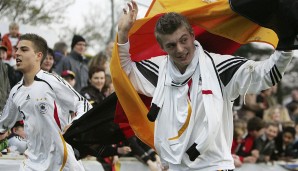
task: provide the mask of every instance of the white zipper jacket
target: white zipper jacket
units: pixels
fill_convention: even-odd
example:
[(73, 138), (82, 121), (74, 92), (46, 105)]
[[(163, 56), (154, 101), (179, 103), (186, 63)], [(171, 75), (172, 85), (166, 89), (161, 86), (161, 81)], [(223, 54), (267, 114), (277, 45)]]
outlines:
[[(190, 105), (186, 101), (179, 103), (181, 98), (187, 99), (188, 93), (184, 93), (184, 97), (176, 97), (169, 92), (169, 97), (165, 96), (165, 102), (159, 113), (155, 122), (155, 128), (154, 141), (155, 147), (162, 160), (168, 163), (171, 170), (179, 171), (190, 170), (204, 170), (209, 171), (229, 169), (234, 169), (234, 163), (231, 154), (231, 147), (233, 135), (233, 115), (232, 110), (233, 102), (238, 96), (247, 93), (257, 93), (278, 83), (281, 79), (286, 67), (291, 60), (292, 56), (292, 52), (283, 52), (277, 51), (266, 60), (257, 62), (241, 57), (237, 57), (228, 55), (222, 55), (205, 52), (200, 48), (196, 47), (195, 58), (199, 58), (199, 70), (192, 75), (193, 80), (198, 78), (196, 91), (190, 87)], [(133, 62), (130, 57), (129, 50), (129, 43), (124, 44), (118, 44), (121, 66), (126, 73), (137, 92), (145, 95), (149, 97), (153, 97), (162, 69), (167, 66), (164, 61), (167, 60), (168, 56), (161, 56), (138, 62)], [(192, 161), (187, 152), (191, 153), (194, 149), (198, 155)], [(172, 98), (177, 98), (179, 106), (173, 106), (167, 101), (173, 101)], [(179, 136), (178, 130), (185, 131)], [(172, 138), (175, 134), (179, 137)], [(171, 91), (174, 87), (166, 91)], [(188, 116), (187, 111), (191, 111)], [(191, 106), (192, 110), (187, 109)], [(199, 46), (198, 42), (194, 42)]]

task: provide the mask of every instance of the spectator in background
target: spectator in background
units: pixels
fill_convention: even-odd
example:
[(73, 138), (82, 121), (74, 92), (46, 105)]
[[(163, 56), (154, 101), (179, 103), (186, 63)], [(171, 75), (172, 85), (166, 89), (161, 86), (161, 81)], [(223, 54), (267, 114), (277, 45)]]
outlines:
[(48, 48), (47, 55), (45, 59), (43, 61), (41, 65), (41, 69), (50, 73), (54, 72), (53, 71), (54, 63), (54, 51), (50, 48)]
[(287, 108), (283, 106), (279, 105), (276, 105), (271, 107), (266, 110), (265, 110), (263, 118), (265, 122), (272, 122), (277, 123), (279, 127), (279, 131), (282, 131), (283, 124), (291, 121)]
[(236, 153), (239, 149), (240, 148), (243, 141), (244, 136), (246, 132), (246, 131), (242, 125), (242, 124), (239, 123), (237, 124), (236, 125), (234, 120), (234, 131), (233, 135), (232, 150), (231, 148), (232, 155), (234, 159), (235, 168), (236, 167), (240, 167), (242, 164), (242, 162), (239, 156), (236, 155)]
[(88, 65), (88, 60), (83, 55), (86, 49), (86, 41), (82, 36), (78, 35), (74, 35), (71, 45), (71, 51), (69, 55), (69, 56), (63, 58), (59, 63), (55, 69), (56, 74), (57, 73), (62, 73), (62, 71), (66, 70), (70, 70), (74, 72), (76, 76), (75, 78), (76, 80), (74, 87), (75, 90), (80, 91), (82, 88), (87, 86), (88, 79), (88, 68), (87, 63)]
[(61, 77), (65, 80), (73, 87), (74, 87), (76, 81), (75, 78), (75, 73), (69, 70), (66, 70), (61, 73)]
[(102, 91), (105, 84), (105, 73), (104, 69), (96, 67), (95, 68), (91, 68), (89, 71), (89, 75), (88, 86), (82, 88), (82, 89), (80, 92), (80, 94), (86, 98), (92, 105), (93, 106), (100, 103), (105, 97)]
[(255, 140), (254, 145), (253, 151), (252, 152), (253, 156), (257, 158), (257, 162), (268, 162), (271, 160), (271, 156), (273, 153), (275, 149), (275, 142), (274, 140), (277, 136), (279, 131), (278, 125), (275, 123), (267, 123), (264, 134)]
[(254, 141), (264, 133), (265, 122), (261, 119), (258, 117), (254, 117), (250, 119), (247, 124), (247, 134), (243, 140), (242, 140), (241, 144), (237, 150), (235, 150), (235, 154), (239, 156), (241, 161), (241, 162), (248, 163), (255, 163), (257, 159), (256, 157), (252, 155), (252, 153)]
[[(261, 93), (257, 95), (253, 94), (248, 94), (245, 96), (245, 100), (246, 104), (244, 105), (243, 106), (244, 116), (250, 118), (254, 116), (259, 116), (257, 117), (263, 118), (263, 112), (270, 107), (276, 104), (276, 100), (275, 99), (270, 96), (272, 96), (274, 92), (274, 88), (271, 87), (271, 88), (261, 91)], [(247, 116), (248, 115), (250, 116)]]
[[(14, 68), (10, 65), (9, 65), (8, 61), (4, 60), (7, 58), (7, 48), (4, 46), (0, 45), (0, 61), (4, 64), (6, 64), (7, 71), (10, 85), (11, 88), (15, 85), (21, 80), (23, 75), (20, 71), (16, 71), (15, 68)], [(0, 78), (4, 78), (5, 77), (0, 77)]]
[(16, 65), (15, 58), (15, 48), (19, 40), (21, 34), (19, 32), (19, 25), (17, 23), (13, 22), (9, 25), (9, 33), (5, 34), (2, 39), (2, 45), (7, 47), (7, 58), (6, 60), (10, 62), (8, 63), (12, 66), (14, 66)]
[(11, 88), (9, 76), (10, 71), (9, 71), (11, 67), (5, 63), (4, 62), (7, 56), (6, 55), (7, 48), (6, 47), (1, 45), (0, 48), (0, 79), (1, 77), (0, 86), (0, 117), (3, 109), (9, 94)]
[(54, 53), (53, 57), (54, 56), (55, 65), (59, 64), (59, 63), (63, 57), (64, 58), (66, 55), (67, 57), (67, 49), (68, 47), (66, 43), (61, 41), (62, 42), (58, 42), (54, 44), (54, 49), (53, 47)]
[(276, 86), (273, 86), (268, 89), (261, 91), (261, 93), (257, 95), (256, 101), (260, 106), (264, 106), (260, 110), (256, 112), (256, 116), (261, 117), (259, 118), (263, 118), (264, 110), (268, 109), (268, 108), (277, 104), (277, 100), (275, 99), (273, 95), (274, 95), (276, 90)]
[(281, 133), (279, 134), (275, 140), (275, 145), (276, 147), (272, 156), (271, 155), (272, 160), (284, 160), (288, 161), (289, 159), (293, 159), (297, 154), (297, 148), (295, 151), (294, 147), (294, 143), (295, 137), (296, 132), (294, 127), (285, 127)]
[(14, 150), (20, 153), (18, 154), (23, 154), (27, 148), (27, 144), (26, 137), (24, 129), (24, 125), (23, 121), (17, 121), (13, 127), (11, 129), (11, 133), (8, 137), (8, 143), (10, 148), (12, 149), (13, 147), (17, 148)]
[(105, 73), (108, 69), (109, 70), (108, 56), (105, 53), (101, 52), (100, 52), (91, 59), (88, 64), (89, 69), (97, 67), (101, 68), (105, 70)]

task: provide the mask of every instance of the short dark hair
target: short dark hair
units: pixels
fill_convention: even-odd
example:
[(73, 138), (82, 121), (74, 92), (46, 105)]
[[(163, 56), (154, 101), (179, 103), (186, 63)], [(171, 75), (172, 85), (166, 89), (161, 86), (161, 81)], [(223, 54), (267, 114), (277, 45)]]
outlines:
[(53, 56), (51, 57), (55, 58), (55, 55), (53, 49), (49, 48), (48, 47), (47, 54)]
[(105, 70), (103, 68), (99, 67), (94, 67), (90, 68), (90, 69), (88, 73), (89, 79), (91, 79), (94, 73), (100, 72), (104, 72), (105, 74)]
[(162, 41), (160, 37), (160, 35), (172, 34), (173, 33), (179, 28), (183, 26), (189, 31), (189, 33), (193, 35), (193, 30), (190, 24), (186, 18), (182, 15), (178, 13), (173, 12), (169, 12), (161, 16), (158, 20), (155, 26), (155, 36), (159, 44), (162, 46)]
[(48, 49), (47, 43), (45, 39), (40, 36), (36, 34), (30, 33), (26, 33), (28, 34), (24, 34), (20, 36), (20, 41), (23, 40), (27, 40), (32, 42), (33, 44), (33, 48), (36, 53), (38, 52), (42, 52), (43, 56), (41, 62), (42, 63), (45, 58), (46, 58)]
[(296, 134), (296, 132), (294, 127), (287, 126), (289, 127), (286, 127), (283, 129), (282, 134), (286, 133), (286, 132), (290, 133), (294, 138)]
[(262, 129), (263, 128), (265, 128), (265, 123), (261, 118), (257, 117), (254, 117), (249, 120), (248, 121), (247, 126), (247, 130), (250, 131), (258, 131)]

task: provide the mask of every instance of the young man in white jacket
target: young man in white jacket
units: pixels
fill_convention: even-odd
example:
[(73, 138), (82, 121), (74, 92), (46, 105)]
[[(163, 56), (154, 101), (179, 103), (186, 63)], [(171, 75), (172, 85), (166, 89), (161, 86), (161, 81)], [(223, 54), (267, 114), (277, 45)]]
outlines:
[(47, 42), (40, 36), (33, 34), (25, 34), (20, 37), (16, 52), (16, 63), (17, 69), (23, 73), (23, 79), (15, 86), (12, 89), (0, 119), (0, 132), (4, 132), (13, 127), (17, 120), (24, 120), (24, 128), (26, 136), (28, 149), (24, 153), (26, 157), (25, 161), (20, 165), (20, 170), (33, 170), (44, 171), (52, 170), (79, 171), (84, 169), (80, 161), (77, 161), (71, 146), (66, 143), (62, 136), (64, 128), (71, 123), (71, 114), (76, 113), (75, 120), (81, 116), (92, 107), (88, 102), (67, 83), (60, 77), (41, 70), (40, 66), (47, 53)]
[(202, 170), (208, 171), (221, 170), (231, 170), (235, 168), (231, 152), (231, 147), (233, 135), (233, 119), (232, 108), (233, 102), (240, 94), (243, 95), (247, 93), (257, 93), (278, 83), (281, 79), (286, 67), (291, 60), (292, 56), (292, 52), (275, 51), (267, 60), (259, 62), (252, 61), (242, 57), (236, 57), (228, 55), (222, 55), (211, 53), (204, 51), (199, 43), (195, 39), (193, 31), (189, 23), (182, 15), (175, 13), (167, 13), (160, 17), (156, 24), (155, 31), (155, 35), (160, 46), (168, 55), (153, 58), (139, 62), (133, 62), (130, 57), (129, 48), (128, 33), (136, 19), (138, 10), (136, 4), (133, 0), (129, 6), (129, 10), (124, 10), (124, 15), (120, 18), (118, 28), (118, 47), (121, 66), (126, 73), (137, 92), (153, 98), (151, 107), (148, 114), (148, 118), (155, 123), (154, 144), (157, 152), (163, 162), (171, 171)]

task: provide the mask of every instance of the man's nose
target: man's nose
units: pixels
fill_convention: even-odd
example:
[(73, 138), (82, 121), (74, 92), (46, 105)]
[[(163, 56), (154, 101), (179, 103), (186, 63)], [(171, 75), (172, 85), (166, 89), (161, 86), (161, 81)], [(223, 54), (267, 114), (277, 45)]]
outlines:
[(183, 52), (184, 49), (182, 44), (178, 43), (177, 44), (177, 52)]
[(20, 55), (18, 48), (15, 52), (15, 55), (18, 56)]

